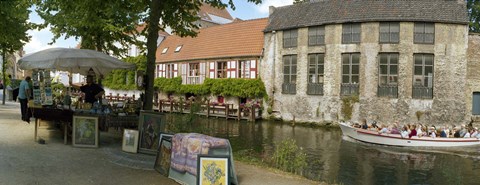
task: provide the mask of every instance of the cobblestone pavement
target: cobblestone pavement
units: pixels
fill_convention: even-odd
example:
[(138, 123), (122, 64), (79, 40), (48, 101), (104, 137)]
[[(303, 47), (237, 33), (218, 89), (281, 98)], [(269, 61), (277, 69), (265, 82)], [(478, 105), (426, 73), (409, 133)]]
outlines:
[[(112, 129), (108, 132), (100, 132), (100, 148), (84, 148), (72, 147), (70, 139), (67, 146), (63, 144), (63, 134), (51, 123), (42, 122), (40, 127), (38, 136), (46, 141), (46, 145), (34, 142), (34, 124), (27, 124), (21, 121), (19, 104), (14, 102), (6, 102), (5, 106), (0, 104), (0, 185), (24, 185), (37, 184), (54, 185), (58, 184), (65, 185), (113, 184), (117, 185), (128, 184), (151, 185), (155, 184), (168, 185), (177, 183), (153, 170), (154, 156), (143, 154), (136, 154), (126, 153), (121, 150), (121, 133)], [(266, 185), (270, 184), (275, 185), (317, 184), (303, 178), (279, 172), (274, 172), (236, 161), (235, 165), (239, 183), (249, 185), (259, 184)]]

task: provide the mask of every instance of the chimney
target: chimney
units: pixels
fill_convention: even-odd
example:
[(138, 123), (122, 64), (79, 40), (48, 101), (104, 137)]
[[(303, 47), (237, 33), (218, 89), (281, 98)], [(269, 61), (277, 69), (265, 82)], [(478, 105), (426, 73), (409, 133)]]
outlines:
[(273, 12), (277, 9), (273, 6), (269, 6), (269, 15), (273, 14)]

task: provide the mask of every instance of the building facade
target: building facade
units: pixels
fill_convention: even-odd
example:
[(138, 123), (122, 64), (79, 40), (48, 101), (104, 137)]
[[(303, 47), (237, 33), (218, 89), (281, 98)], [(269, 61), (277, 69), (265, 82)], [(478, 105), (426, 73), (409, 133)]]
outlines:
[[(357, 120), (364, 118), (384, 122), (398, 121), (404, 123), (422, 122), (428, 124), (457, 124), (469, 121), (472, 113), (473, 84), (468, 82), (467, 72), (470, 66), (466, 57), (469, 46), (467, 9), (464, 1), (435, 0), (415, 1), (368, 1), (324, 1), (305, 3), (270, 9), (269, 23), (265, 30), (265, 46), (264, 61), (261, 65), (261, 76), (264, 81), (271, 101), (266, 106), (271, 107), (274, 116), (287, 120), (327, 123), (350, 119)], [(347, 101), (353, 101), (352, 107), (347, 105)]]
[(155, 76), (156, 78), (163, 77), (167, 78), (182, 77), (182, 84), (202, 84), (206, 78), (218, 79), (227, 78), (235, 78), (254, 79), (259, 77), (259, 73), (258, 69), (262, 59), (263, 45), (263, 32), (268, 20), (267, 18), (253, 20), (237, 21), (232, 23), (205, 28), (200, 29), (196, 37), (180, 37), (175, 35), (169, 36), (161, 43), (157, 51)]

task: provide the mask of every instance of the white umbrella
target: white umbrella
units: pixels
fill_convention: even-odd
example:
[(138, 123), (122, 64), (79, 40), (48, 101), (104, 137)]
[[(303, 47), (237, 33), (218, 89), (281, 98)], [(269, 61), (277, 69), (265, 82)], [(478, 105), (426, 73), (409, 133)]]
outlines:
[(25, 56), (19, 60), (19, 67), (24, 70), (43, 69), (66, 71), (73, 73), (79, 73), (83, 75), (87, 74), (89, 69), (92, 68), (96, 74), (107, 75), (111, 70), (118, 69), (134, 69), (136, 65), (124, 62), (118, 59), (97, 51), (84, 49), (60, 48), (51, 48), (30, 54)]

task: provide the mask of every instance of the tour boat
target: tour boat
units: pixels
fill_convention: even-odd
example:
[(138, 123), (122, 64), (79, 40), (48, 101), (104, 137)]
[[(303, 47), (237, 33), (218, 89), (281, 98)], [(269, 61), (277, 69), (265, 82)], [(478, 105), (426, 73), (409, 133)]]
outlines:
[(366, 130), (361, 128), (357, 128), (353, 127), (347, 123), (341, 121), (340, 127), (344, 135), (359, 141), (376, 144), (395, 146), (402, 146), (425, 147), (448, 147), (469, 146), (476, 145), (480, 144), (480, 140), (476, 138), (445, 138), (439, 137), (433, 138), (429, 136), (425, 136), (421, 137), (414, 136), (410, 138), (404, 138), (399, 134), (392, 134), (380, 133), (376, 131)]

